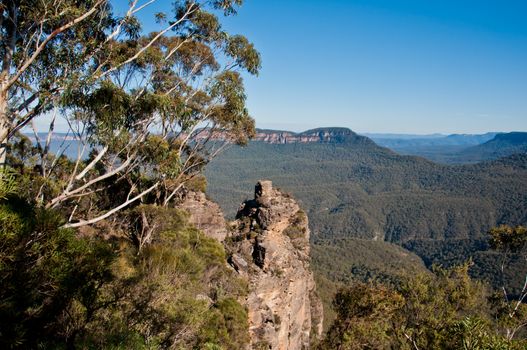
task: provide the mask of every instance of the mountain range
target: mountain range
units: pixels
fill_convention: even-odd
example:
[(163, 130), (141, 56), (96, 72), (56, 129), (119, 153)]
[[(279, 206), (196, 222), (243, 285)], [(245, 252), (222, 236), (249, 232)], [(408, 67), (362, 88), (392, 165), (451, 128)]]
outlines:
[(491, 132), (480, 135), (460, 134), (454, 134), (445, 136), (433, 135), (429, 135), (425, 137), (406, 135), (373, 135), (372, 139), (379, 145), (390, 148), (400, 154), (421, 156), (433, 161), (448, 164), (463, 164), (480, 162), (487, 160), (491, 160), (518, 153), (523, 153), (527, 152), (527, 132), (518, 132), (502, 133)]

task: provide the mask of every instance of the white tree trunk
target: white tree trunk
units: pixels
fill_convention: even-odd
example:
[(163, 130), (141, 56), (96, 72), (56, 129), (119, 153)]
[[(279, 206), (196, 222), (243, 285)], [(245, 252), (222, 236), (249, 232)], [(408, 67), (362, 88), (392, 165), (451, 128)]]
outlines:
[(7, 156), (7, 148), (8, 136), (10, 128), (10, 121), (8, 117), (7, 108), (8, 108), (7, 103), (7, 91), (2, 91), (3, 89), (0, 92), (0, 168), (4, 168), (6, 164)]

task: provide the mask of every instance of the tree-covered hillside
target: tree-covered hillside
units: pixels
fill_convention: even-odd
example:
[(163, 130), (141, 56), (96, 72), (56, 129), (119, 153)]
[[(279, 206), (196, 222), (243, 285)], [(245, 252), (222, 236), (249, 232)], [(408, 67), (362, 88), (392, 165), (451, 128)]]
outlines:
[[(272, 179), (276, 185), (292, 193), (301, 200), (309, 215), (315, 239), (338, 237), (377, 238), (392, 242), (401, 243), (414, 239), (437, 239), (480, 238), (488, 229), (501, 223), (522, 224), (527, 221), (527, 155), (518, 155), (491, 162), (461, 166), (448, 166), (433, 163), (417, 157), (401, 156), (387, 149), (379, 147), (365, 137), (357, 136), (345, 143), (321, 144), (316, 143), (276, 145), (254, 142), (246, 148), (231, 148), (210, 164), (207, 170), (209, 181), (209, 194), (225, 208), (232, 208), (250, 195), (251, 184), (262, 178)], [(235, 212), (227, 210), (227, 215), (232, 216)]]
[(358, 282), (365, 283), (373, 281), (391, 286), (398, 285), (408, 277), (428, 273), (423, 261), (416, 255), (403, 248), (389, 242), (349, 238), (344, 238), (333, 240), (322, 240), (313, 245), (311, 251), (311, 265), (315, 274), (318, 293), (324, 305), (324, 327), (328, 328), (336, 317), (335, 311), (332, 305), (336, 292), (340, 287), (349, 286)]
[[(344, 142), (332, 143), (281, 144), (251, 143), (246, 149), (232, 147), (210, 164), (207, 170), (210, 196), (221, 204), (228, 216), (233, 216), (236, 204), (249, 197), (252, 183), (259, 179), (272, 179), (275, 185), (291, 193), (300, 200), (309, 217), (315, 246), (319, 243), (326, 245), (333, 240), (337, 245), (341, 238), (354, 238), (383, 240), (401, 245), (418, 254), (429, 267), (433, 263), (450, 265), (459, 263), (477, 254), (477, 266), (488, 265), (492, 260), (477, 243), (485, 240), (488, 229), (501, 224), (519, 225), (527, 223), (527, 155), (516, 155), (494, 161), (462, 166), (452, 166), (437, 164), (418, 157), (400, 156), (362, 136), (352, 135)], [(483, 268), (477, 267), (472, 272), (478, 274)], [(335, 254), (334, 259), (340, 259), (340, 254)]]
[(523, 154), (527, 153), (527, 132), (510, 132), (512, 133), (501, 134), (497, 134), (493, 139), (479, 145), (471, 147), (459, 152), (458, 157), (459, 160), (474, 161), (489, 159), (493, 159), (514, 154)]

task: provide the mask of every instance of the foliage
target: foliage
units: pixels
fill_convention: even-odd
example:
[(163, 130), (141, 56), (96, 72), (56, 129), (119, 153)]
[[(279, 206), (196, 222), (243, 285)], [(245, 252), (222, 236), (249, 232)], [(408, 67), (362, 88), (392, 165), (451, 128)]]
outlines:
[(493, 302), (495, 317), (499, 320), (507, 339), (511, 340), (518, 336), (519, 333), (525, 333), (525, 327), (527, 324), (527, 305), (524, 304), (527, 297), (527, 272), (523, 272), (520, 278), (521, 282), (516, 288), (519, 292), (513, 295), (506, 282), (506, 272), (511, 269), (510, 261), (513, 256), (519, 257), (523, 265), (527, 259), (527, 228), (522, 226), (512, 227), (503, 225), (489, 231), (491, 248), (501, 253), (500, 270), (500, 278), (501, 290), (494, 295)]
[(291, 219), (287, 228), (282, 232), (289, 237), (292, 243), (295, 248), (300, 249), (305, 246), (306, 232), (308, 226), (307, 217), (305, 213), (301, 210), (298, 210), (295, 214)]
[(225, 251), (220, 244), (189, 225), (184, 214), (176, 209), (156, 208), (148, 208), (150, 217), (162, 219), (165, 224), (154, 231), (152, 241), (140, 251), (133, 241), (120, 236), (119, 228), (108, 225), (92, 228), (83, 239), (78, 237), (72, 229), (60, 229), (63, 219), (59, 213), (34, 207), (17, 198), (10, 198), (0, 204), (0, 267), (3, 287), (0, 293), (0, 342), (3, 348), (60, 348), (64, 345), (70, 348), (113, 348), (117, 349), (194, 348), (239, 349), (248, 343), (247, 311), (236, 301), (247, 293), (246, 286), (226, 265)]
[(337, 318), (329, 330), (320, 347), (322, 349), (378, 349), (387, 348), (390, 341), (389, 333), (391, 326), (391, 319), (404, 301), (399, 294), (379, 285), (374, 287), (363, 283), (357, 283), (346, 289), (340, 291), (336, 294), (333, 305), (337, 313)]
[(523, 251), (527, 243), (527, 228), (520, 226), (514, 228), (506, 225), (501, 225), (500, 227), (494, 228), (489, 231), (490, 237), (490, 245), (492, 249), (494, 249), (506, 252), (518, 252)]
[[(246, 108), (242, 73), (258, 74), (261, 58), (250, 41), (240, 35), (231, 35), (221, 27), (220, 17), (235, 14), (242, 0), (210, 1), (175, 1), (166, 13), (156, 13), (157, 27), (153, 33), (142, 32), (143, 10), (156, 1), (130, 1), (124, 16), (115, 15), (109, 0), (77, 1), (3, 1), (0, 5), (0, 202), (0, 347), (5, 348), (86, 348), (135, 349), (170, 348), (240, 349), (248, 344), (247, 311), (237, 302), (247, 294), (246, 285), (227, 265), (223, 246), (190, 225), (184, 213), (172, 207), (187, 182), (187, 189), (206, 191), (206, 182), (201, 175), (202, 167), (228, 142), (243, 144), (254, 134), (254, 123)], [(35, 129), (31, 140), (18, 131), (43, 115), (49, 123), (48, 133)], [(57, 138), (54, 129), (59, 118), (69, 126), (68, 133)], [(67, 158), (63, 153), (68, 146), (76, 147), (76, 158)], [(63, 143), (51, 153), (53, 142)], [(6, 171), (6, 161), (14, 170)]]
[(15, 194), (17, 189), (16, 176), (16, 172), (8, 168), (4, 167), (0, 169), (0, 200), (4, 200), (10, 195)]
[(73, 231), (59, 228), (63, 221), (58, 213), (32, 207), (20, 199), (12, 198), (0, 204), (0, 272), (2, 288), (0, 295), (1, 344), (3, 348), (30, 348), (68, 343), (92, 318), (95, 312), (107, 303), (99, 293), (100, 288), (111, 281), (111, 276), (109, 267), (113, 259), (113, 251), (109, 245), (100, 241), (76, 238)]
[(155, 239), (138, 254), (132, 249), (126, 254), (120, 257), (119, 264), (114, 266), (116, 275), (126, 277), (122, 282), (127, 286), (123, 301), (119, 302), (113, 309), (100, 314), (86, 341), (93, 342), (99, 348), (111, 345), (112, 338), (104, 338), (96, 335), (109, 329), (109, 334), (121, 335), (129, 333), (139, 337), (146, 344), (157, 344), (155, 347), (198, 348), (207, 344), (229, 349), (237, 348), (246, 344), (248, 331), (247, 316), (243, 307), (235, 300), (246, 292), (244, 285), (225, 265), (226, 257), (222, 246), (214, 240), (205, 236), (199, 231), (189, 226), (178, 211), (172, 210), (172, 225), (164, 228), (155, 235)]
[(511, 340), (499, 333), (499, 329), (490, 316), (488, 304), (484, 290), (480, 284), (471, 280), (468, 274), (469, 264), (447, 269), (434, 268), (434, 275), (422, 274), (409, 278), (397, 288), (391, 288), (381, 284), (367, 284), (359, 282), (339, 291), (336, 296), (334, 302), (337, 317), (319, 348), (324, 349), (468, 349), (521, 349), (527, 345), (525, 339)]
[(320, 240), (311, 246), (311, 266), (314, 272), (317, 285), (317, 291), (324, 305), (324, 325), (327, 329), (336, 317), (331, 304), (339, 287), (349, 285), (357, 282), (370, 283), (374, 282), (394, 286), (400, 285), (401, 281), (406, 277), (427, 272), (426, 268), (419, 257), (397, 245), (386, 242), (349, 238), (344, 239)]
[(486, 290), (482, 284), (471, 280), (468, 274), (470, 263), (463, 264), (450, 269), (434, 268), (434, 275), (419, 275), (401, 286), (400, 291), (405, 298), (405, 302), (401, 312), (407, 317), (401, 324), (404, 336), (419, 348), (445, 348), (449, 341), (448, 327), (457, 321), (463, 315), (486, 316)]
[[(196, 178), (208, 162), (229, 142), (244, 144), (254, 133), (254, 122), (247, 110), (242, 73), (257, 74), (260, 67), (260, 55), (245, 37), (228, 33), (221, 25), (221, 17), (235, 14), (242, 1), (176, 1), (167, 12), (157, 14), (153, 33), (142, 32), (143, 10), (149, 6), (155, 6), (155, 1), (130, 1), (124, 16), (116, 15), (109, 0), (77, 1), (24, 1), (7, 1), (1, 5), (0, 18), (1, 54), (0, 92), (0, 163), (5, 164), (7, 144), (11, 147), (7, 158), (33, 186), (27, 195), (39, 205), (68, 213), (64, 227), (81, 227), (99, 222), (142, 200), (166, 206), (176, 198), (184, 183)], [(32, 157), (22, 157), (12, 153), (21, 147), (16, 131), (45, 114), (49, 121), (49, 131), (34, 129)], [(62, 119), (70, 130), (57, 139), (54, 129), (58, 119)], [(62, 155), (70, 145), (78, 150), (74, 160), (65, 159)], [(61, 147), (52, 154), (51, 144), (63, 140)], [(203, 189), (204, 183), (194, 182), (193, 186)]]
[(453, 325), (449, 333), (452, 341), (450, 345), (451, 349), (482, 350), (486, 349), (499, 350), (519, 350), (525, 348), (525, 342), (512, 342), (494, 333), (489, 322), (476, 317), (466, 317)]
[(199, 175), (194, 177), (187, 181), (186, 180), (185, 186), (188, 190), (197, 192), (201, 192), (205, 193), (207, 188), (207, 180), (204, 175)]

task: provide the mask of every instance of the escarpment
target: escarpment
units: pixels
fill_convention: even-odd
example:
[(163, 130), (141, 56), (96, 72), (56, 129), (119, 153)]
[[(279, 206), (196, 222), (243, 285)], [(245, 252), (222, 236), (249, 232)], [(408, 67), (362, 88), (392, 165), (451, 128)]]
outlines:
[(312, 338), (320, 337), (322, 330), (322, 305), (316, 293), (314, 280), (309, 264), (309, 233), (307, 217), (293, 198), (273, 188), (271, 181), (261, 181), (256, 185), (255, 198), (242, 204), (234, 224), (235, 234), (229, 238), (230, 264), (249, 281), (249, 293), (247, 301), (251, 346), (256, 349), (308, 349)]
[(316, 293), (314, 280), (309, 261), (309, 230), (307, 217), (294, 199), (278, 190), (273, 188), (271, 181), (261, 181), (255, 186), (255, 199), (244, 202), (238, 212), (236, 220), (230, 224), (230, 232), (227, 233), (225, 222), (219, 223), (218, 216), (218, 207), (206, 199), (203, 194), (193, 193), (186, 194), (180, 206), (189, 212), (191, 221), (208, 235), (224, 242), (228, 257), (228, 262), (248, 283), (248, 292), (246, 300), (240, 301), (247, 307), (251, 349), (277, 349), (284, 350), (309, 349), (313, 340), (321, 336), (323, 319), (322, 304)]
[(299, 133), (292, 132), (288, 131), (270, 130), (257, 129), (253, 141), (274, 144), (314, 143), (329, 143), (333, 144), (352, 143), (372, 143), (374, 142), (365, 137), (358, 135), (349, 129), (347, 128), (337, 128), (321, 128), (309, 130)]

